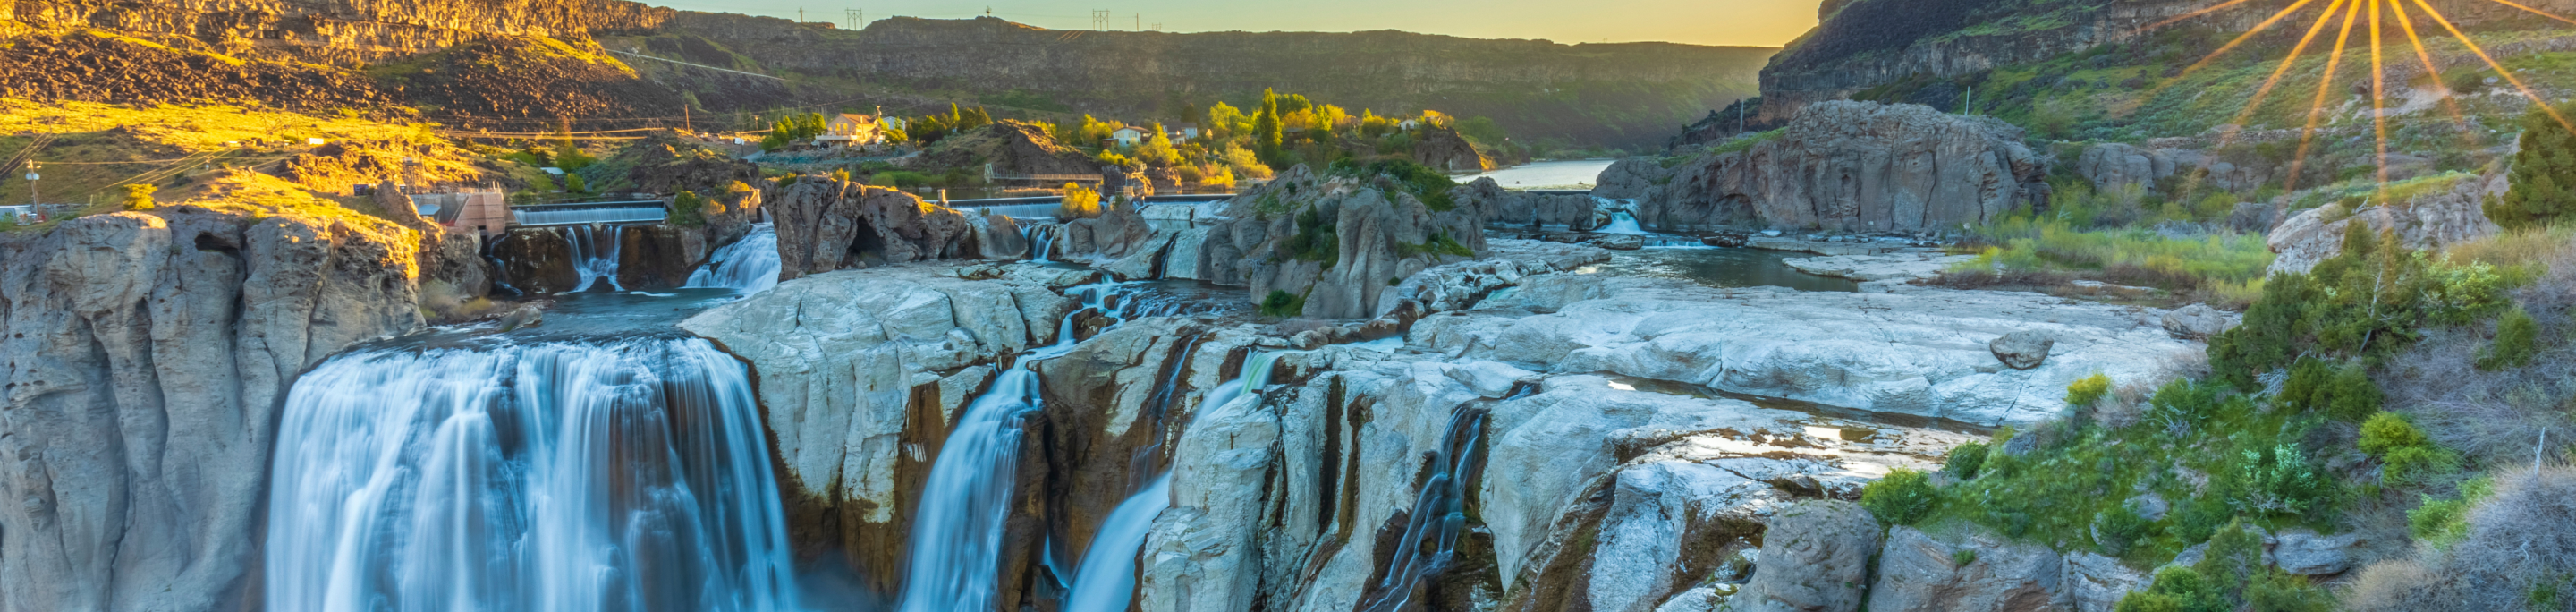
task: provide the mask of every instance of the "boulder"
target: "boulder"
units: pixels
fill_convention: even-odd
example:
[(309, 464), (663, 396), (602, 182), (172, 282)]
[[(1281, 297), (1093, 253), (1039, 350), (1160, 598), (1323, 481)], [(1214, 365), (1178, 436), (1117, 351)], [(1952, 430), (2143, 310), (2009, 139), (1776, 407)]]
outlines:
[(543, 293), (558, 293), (575, 289), (582, 280), (575, 264), (572, 244), (561, 231), (551, 228), (514, 228), (494, 243), (492, 257), (500, 263), (498, 280), (522, 292)]
[(2241, 318), (2197, 302), (2169, 312), (2161, 318), (2162, 327), (2175, 337), (2190, 340), (2205, 340), (2236, 325)]
[(1374, 316), (1386, 291), (1428, 267), (1482, 257), (1487, 251), (1480, 212), (1467, 206), (1435, 211), (1390, 179), (1317, 175), (1301, 166), (1230, 200), (1197, 247), (1205, 274), (1198, 278), (1221, 284), (1247, 286), (1254, 302), (1278, 291), (1303, 297), (1303, 316), (1319, 318), (1365, 318)]
[(630, 290), (656, 291), (683, 286), (695, 271), (704, 264), (712, 250), (704, 232), (667, 224), (627, 227), (620, 234), (618, 285)]
[(2049, 335), (2038, 331), (2022, 330), (2008, 333), (1991, 341), (1988, 346), (1993, 355), (2004, 364), (2015, 369), (2026, 370), (2036, 368), (2043, 364), (2056, 341)]
[(1593, 238), (1590, 242), (1593, 246), (1614, 250), (1638, 250), (1644, 247), (1643, 237), (1632, 235), (1604, 235)]
[(50, 229), (0, 232), (0, 373), (7, 389), (0, 401), (0, 534), (0, 610), (233, 610), (256, 585), (268, 466), (285, 394), (306, 369), (348, 346), (414, 331), (424, 324), (418, 297), (424, 235), (413, 229), (360, 216), (324, 217), (245, 200), (212, 207), (169, 203), (154, 211), (109, 213), (68, 220)]
[(1482, 155), (1473, 145), (1456, 131), (1447, 127), (1432, 126), (1416, 130), (1413, 151), (1414, 161), (1424, 166), (1447, 173), (1475, 173), (1493, 169), (1493, 163)]
[(2324, 536), (2303, 528), (2293, 528), (2282, 532), (2276, 538), (2277, 545), (2273, 549), (2274, 564), (2283, 571), (2301, 576), (2322, 577), (2339, 575), (2354, 568), (2353, 550), (2364, 542), (2359, 533), (2347, 533), (2330, 536)]
[(2026, 611), (2055, 610), (2064, 573), (2061, 556), (2041, 545), (2011, 542), (1979, 531), (1946, 542), (1907, 525), (1889, 529), (1885, 548), (1879, 556), (1876, 580), (1870, 585), (1868, 610), (1873, 612)]
[(1852, 503), (1836, 500), (1800, 501), (1781, 510), (1770, 519), (1762, 541), (1760, 570), (1729, 602), (1733, 609), (1748, 612), (1846, 612), (1859, 610), (1867, 591), (1870, 559), (1880, 549), (1879, 525), (1869, 512)]
[(2150, 577), (2145, 573), (2128, 567), (2117, 559), (2090, 552), (2075, 552), (2064, 555), (2063, 564), (2065, 575), (2059, 582), (2059, 599), (2063, 606), (2076, 612), (2114, 612), (2119, 601), (2132, 592), (2144, 589), (2150, 584)]
[(2358, 223), (2373, 233), (2393, 232), (2407, 248), (2426, 249), (2478, 239), (2499, 232), (2501, 228), (2485, 217), (2481, 202), (2488, 197), (2502, 197), (2510, 182), (2503, 173), (2490, 176), (2457, 179), (2447, 189), (2430, 189), (2396, 204), (2378, 203), (2352, 211), (2338, 204), (2298, 212), (2271, 229), (2266, 239), (2270, 250), (2278, 254), (2269, 272), (2306, 272), (2320, 261), (2340, 253), (2347, 229)]

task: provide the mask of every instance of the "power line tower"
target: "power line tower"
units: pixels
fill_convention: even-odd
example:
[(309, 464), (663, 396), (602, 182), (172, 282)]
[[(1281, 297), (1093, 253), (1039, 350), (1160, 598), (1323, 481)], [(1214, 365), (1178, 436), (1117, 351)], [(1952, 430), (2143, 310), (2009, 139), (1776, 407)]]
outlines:
[(1105, 31), (1110, 27), (1111, 13), (1109, 10), (1092, 10), (1092, 21), (1095, 31)]
[(1162, 31), (1164, 28), (1163, 24), (1159, 22), (1151, 25), (1150, 29), (1154, 31)]
[(863, 9), (845, 9), (845, 16), (848, 21), (848, 29), (853, 30), (859, 30), (866, 22)]

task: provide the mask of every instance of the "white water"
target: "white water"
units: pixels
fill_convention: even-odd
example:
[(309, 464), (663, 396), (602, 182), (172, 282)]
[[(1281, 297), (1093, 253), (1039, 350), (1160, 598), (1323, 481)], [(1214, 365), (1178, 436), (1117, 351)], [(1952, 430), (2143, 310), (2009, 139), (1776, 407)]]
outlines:
[(658, 223), (667, 219), (668, 209), (658, 205), (642, 205), (638, 206), (594, 207), (568, 210), (524, 209), (513, 211), (513, 217), (519, 224), (527, 226), (610, 224), (641, 223)]
[(1618, 211), (1611, 214), (1611, 220), (1601, 228), (1594, 231), (1597, 233), (1638, 235), (1642, 236), (1648, 234), (1628, 211)]
[(731, 288), (746, 294), (756, 293), (773, 287), (777, 284), (781, 268), (774, 225), (768, 223), (758, 223), (741, 239), (714, 252), (707, 263), (691, 275), (684, 288)]
[(288, 396), (273, 467), (263, 591), (267, 610), (283, 612), (542, 610), (557, 612), (658, 609), (763, 612), (798, 610), (782, 513), (745, 367), (701, 339), (638, 338), (603, 342), (464, 348), (368, 350), (334, 357), (300, 379)]
[(622, 246), (621, 234), (622, 226), (611, 224), (590, 224), (566, 227), (562, 229), (571, 247), (575, 270), (582, 277), (572, 292), (577, 293), (589, 290), (598, 280), (605, 278), (616, 291), (625, 291), (616, 279)]
[[(1128, 609), (1134, 593), (1137, 558), (1153, 522), (1170, 504), (1170, 470), (1166, 466), (1148, 487), (1121, 503), (1105, 521), (1083, 558), (1066, 601), (1065, 612), (1122, 612)], [(1258, 398), (1258, 390), (1269, 380), (1273, 365), (1284, 352), (1256, 352), (1247, 359), (1241, 379), (1227, 382), (1210, 392), (1191, 417), (1225, 406), (1243, 397)]]
[(1051, 244), (1057, 232), (1049, 230), (1044, 231), (1038, 226), (1033, 225), (1030, 230), (1035, 242), (1032, 252), (1033, 254), (1032, 263), (1054, 263), (1048, 258), (1050, 251)]

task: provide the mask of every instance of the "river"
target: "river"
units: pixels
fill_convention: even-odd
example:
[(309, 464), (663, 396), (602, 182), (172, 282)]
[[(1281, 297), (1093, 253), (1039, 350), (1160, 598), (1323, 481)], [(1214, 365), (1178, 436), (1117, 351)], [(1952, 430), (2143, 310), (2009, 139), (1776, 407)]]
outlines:
[(1492, 178), (1501, 186), (1508, 189), (1589, 189), (1595, 185), (1600, 173), (1617, 160), (1606, 159), (1594, 159), (1535, 162), (1474, 175), (1454, 177), (1459, 183), (1467, 183), (1479, 178)]

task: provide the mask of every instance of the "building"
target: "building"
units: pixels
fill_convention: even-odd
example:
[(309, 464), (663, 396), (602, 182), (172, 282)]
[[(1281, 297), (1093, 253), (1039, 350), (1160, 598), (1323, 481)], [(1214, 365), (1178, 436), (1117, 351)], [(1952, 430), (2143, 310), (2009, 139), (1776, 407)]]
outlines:
[(875, 144), (881, 141), (883, 137), (880, 128), (880, 123), (874, 115), (845, 113), (833, 116), (827, 120), (824, 133), (815, 139), (817, 145), (862, 145)]
[(5, 219), (24, 224), (40, 223), (45, 218), (35, 205), (0, 205), (0, 219)]
[(1167, 128), (1172, 139), (1177, 140), (1185, 140), (1198, 137), (1201, 133), (1198, 125), (1194, 123), (1180, 123)]
[(432, 222), (454, 231), (462, 232), (469, 231), (486, 238), (505, 232), (513, 223), (512, 214), (507, 203), (507, 194), (498, 190), (413, 194), (409, 196), (417, 212)]
[(1118, 141), (1121, 146), (1128, 147), (1136, 146), (1139, 142), (1149, 132), (1132, 126), (1126, 126), (1115, 129), (1111, 134), (1112, 138)]

